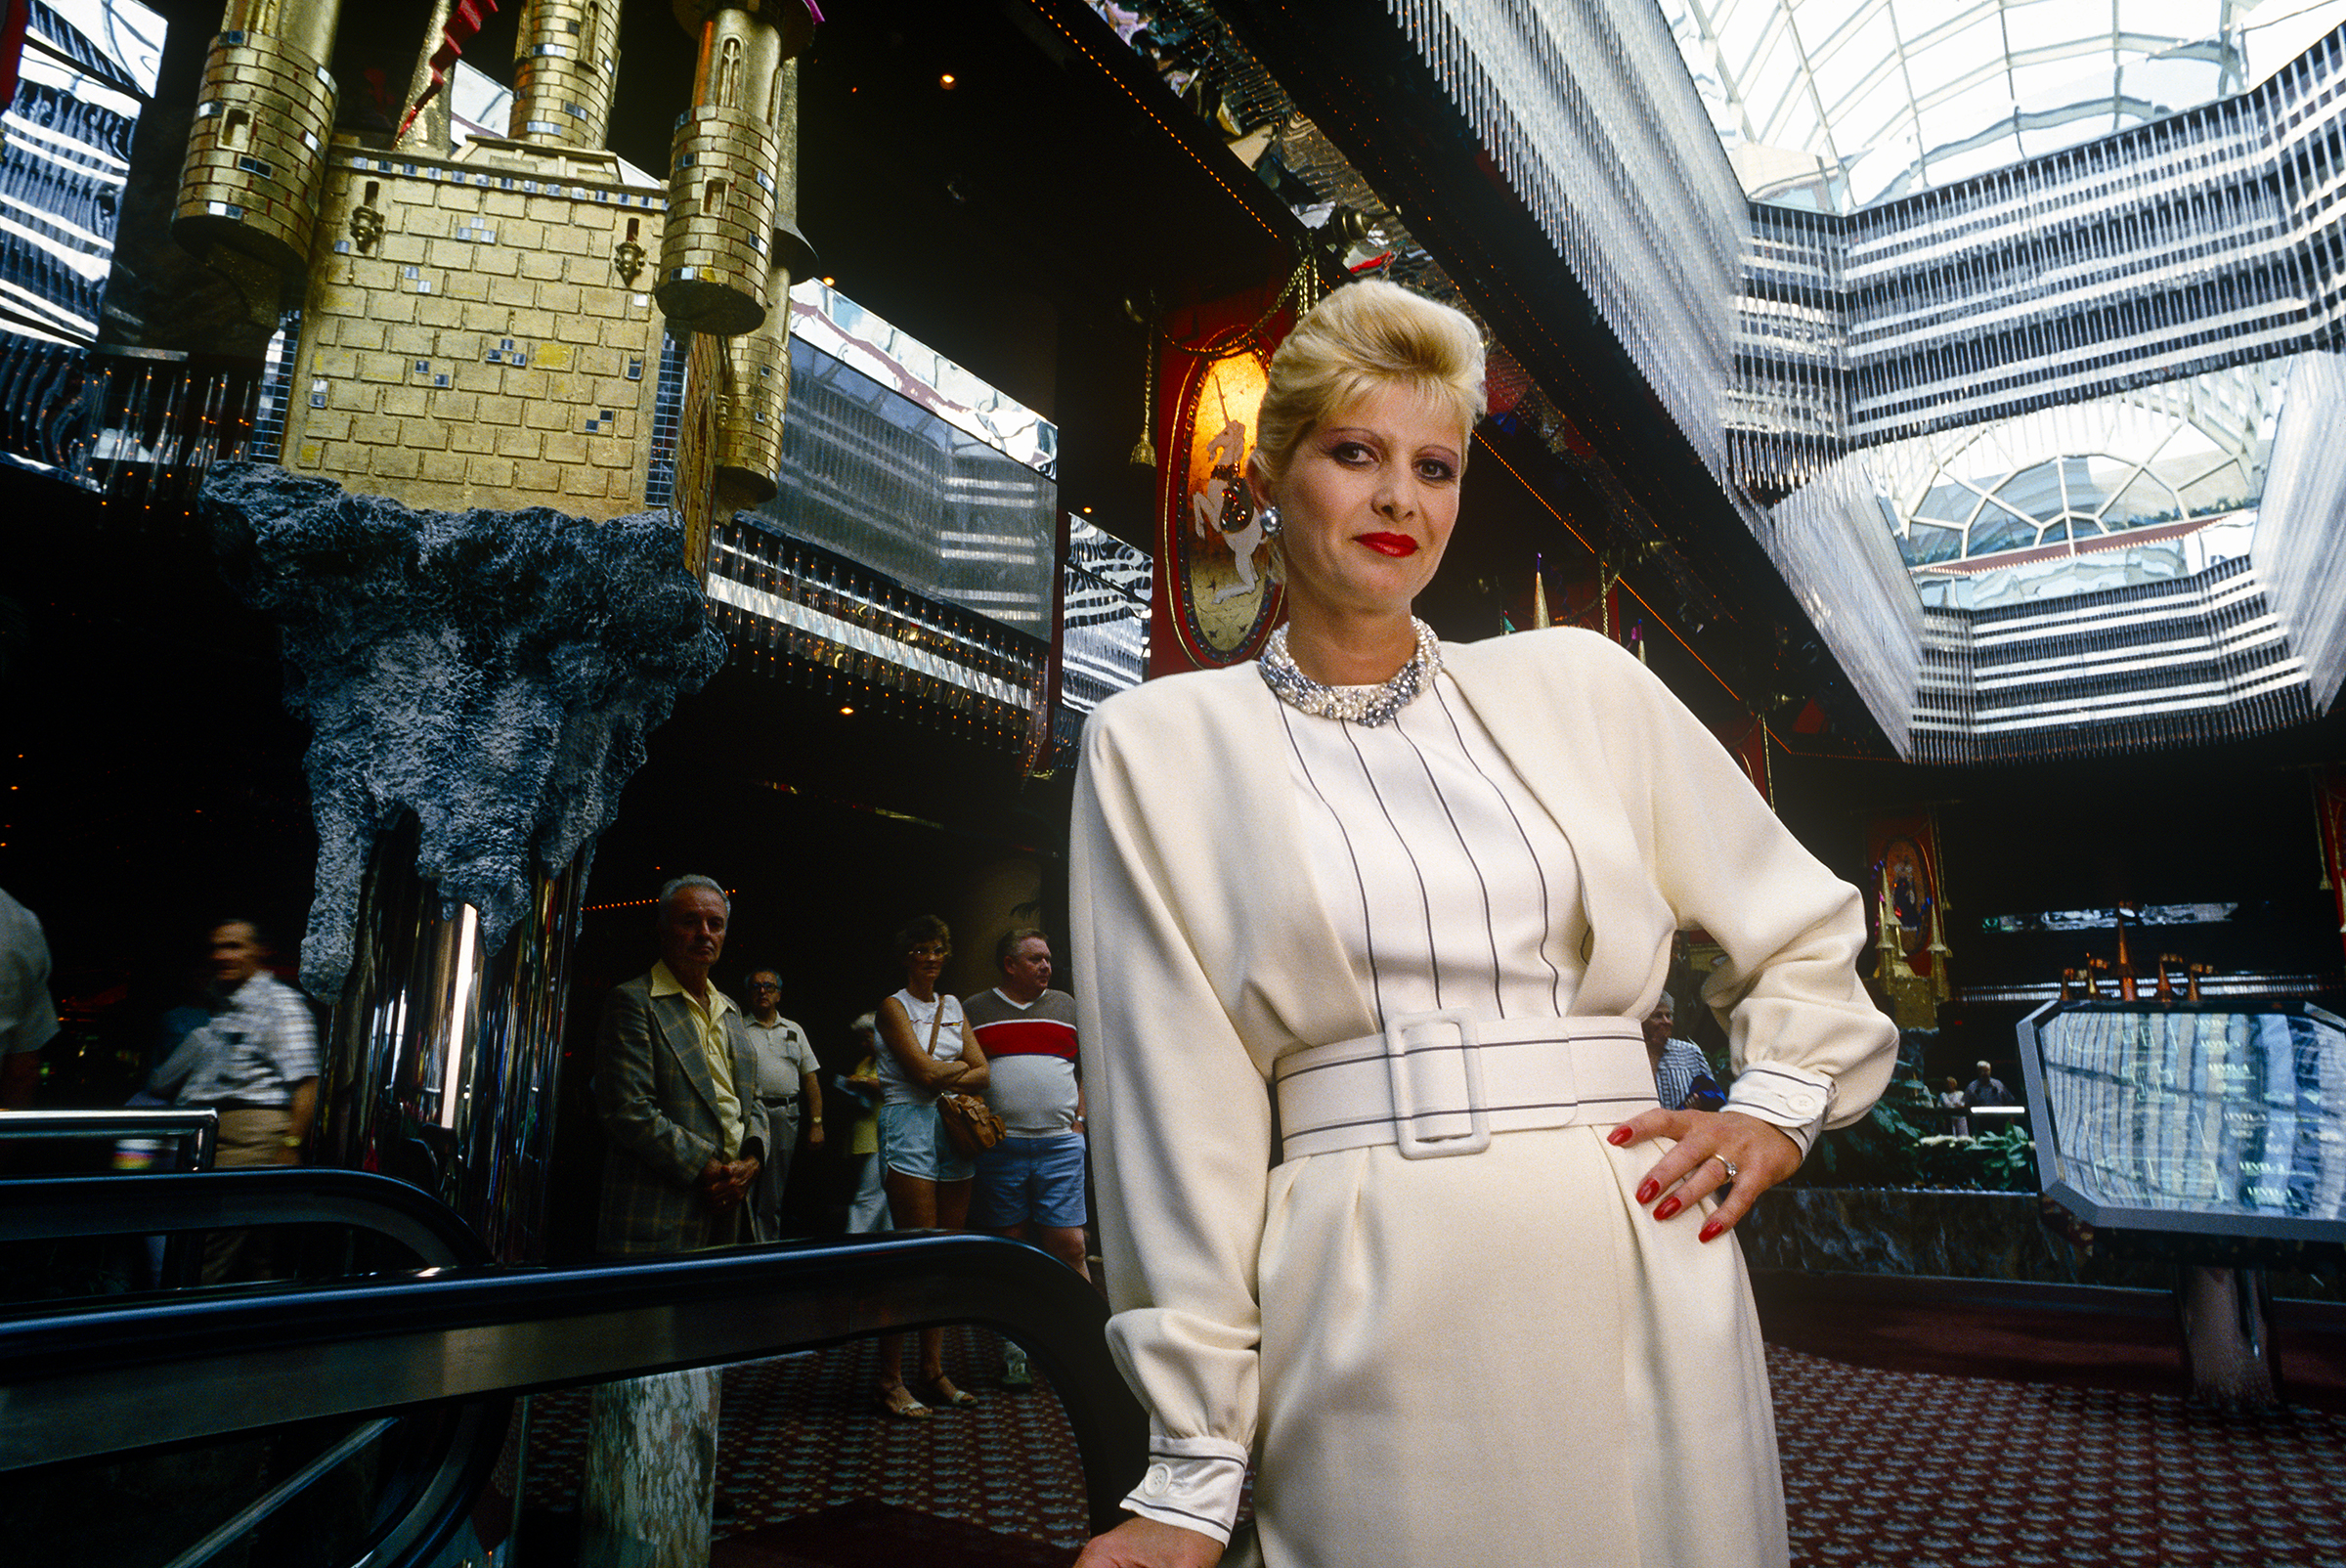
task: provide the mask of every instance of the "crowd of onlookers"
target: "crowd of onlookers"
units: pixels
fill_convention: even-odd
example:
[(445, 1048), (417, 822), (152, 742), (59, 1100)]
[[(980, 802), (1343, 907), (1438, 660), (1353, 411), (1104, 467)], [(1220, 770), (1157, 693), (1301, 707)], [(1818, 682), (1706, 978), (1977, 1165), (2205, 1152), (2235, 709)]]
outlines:
[[(826, 1075), (805, 1028), (781, 1013), (784, 978), (770, 967), (742, 975), (738, 1001), (713, 983), (731, 912), (728, 894), (710, 878), (672, 881), (658, 901), (656, 962), (603, 999), (588, 1081), (603, 1174), (595, 1206), (594, 1250), (605, 1255), (658, 1253), (786, 1238), (805, 1224), (815, 1192), (845, 1184), (847, 1231), (974, 1227), (1034, 1241), (1088, 1279), (1084, 1145), (1073, 998), (1054, 988), (1050, 938), (1031, 927), (1008, 931), (995, 945), (996, 986), (965, 1000), (936, 989), (952, 941), (943, 921), (924, 915), (894, 937), (903, 986), (853, 1021), (854, 1068)], [(139, 1062), (100, 1099), (139, 1107), (210, 1108), (217, 1111), (216, 1168), (302, 1164), (320, 1102), (319, 1016), (306, 996), (272, 971), (275, 952), (258, 923), (231, 918), (208, 929), (202, 990), (139, 1025)], [(60, 1034), (47, 939), (37, 916), (0, 892), (0, 1107), (28, 1109), (40, 1090), (42, 1054)], [(206, 1283), (280, 1274), (265, 1230), (207, 1237), (199, 1273)], [(880, 1398), (884, 1409), (913, 1418), (969, 1397), (944, 1380), (933, 1334), (923, 1342), (916, 1398), (891, 1370)], [(991, 1146), (972, 1153), (955, 1144), (945, 1118), (966, 1101), (979, 1107)], [(791, 1202), (792, 1169), (801, 1153), (824, 1157)], [(1010, 1346), (1007, 1380), (1025, 1381), (1021, 1356)], [(88, 1100), (53, 1082), (48, 1102)]]
[[(868, 1050), (833, 1086), (859, 1106), (847, 1150), (856, 1181), (849, 1229), (978, 1229), (1036, 1242), (1087, 1280), (1084, 1129), (1073, 999), (1055, 988), (1049, 937), (1031, 927), (1005, 932), (994, 951), (999, 984), (964, 1000), (938, 989), (952, 938), (942, 919), (922, 915), (894, 936), (904, 984), (854, 1023)], [(823, 1074), (803, 1028), (779, 1014), (780, 977), (769, 969), (750, 973), (740, 1005), (713, 983), (732, 913), (728, 893), (712, 878), (686, 875), (663, 888), (656, 920), (657, 958), (646, 973), (612, 988), (603, 1008), (592, 1067), (593, 1105), (607, 1141), (595, 1241), (606, 1256), (673, 1253), (780, 1238), (784, 1228), (783, 1196), (802, 1124), (811, 1148), (823, 1143)], [(941, 1329), (922, 1332), (914, 1379), (903, 1375), (901, 1335), (882, 1339), (875, 1401), (887, 1415), (915, 1420), (976, 1400), (944, 1374)], [(1011, 1345), (1003, 1377), (1012, 1386), (1030, 1380), (1022, 1356)]]

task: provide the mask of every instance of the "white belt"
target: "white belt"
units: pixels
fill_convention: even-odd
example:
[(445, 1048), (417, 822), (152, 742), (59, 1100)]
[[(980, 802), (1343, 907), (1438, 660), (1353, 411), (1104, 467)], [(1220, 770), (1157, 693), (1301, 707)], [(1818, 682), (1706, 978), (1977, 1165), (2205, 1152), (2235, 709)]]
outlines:
[(1409, 1159), (1481, 1153), (1496, 1132), (1616, 1122), (1658, 1104), (1640, 1022), (1622, 1018), (1521, 1019), (1479, 1022), (1461, 1008), (1393, 1017), (1382, 1033), (1294, 1052), (1274, 1066), (1283, 1158), (1392, 1143)]

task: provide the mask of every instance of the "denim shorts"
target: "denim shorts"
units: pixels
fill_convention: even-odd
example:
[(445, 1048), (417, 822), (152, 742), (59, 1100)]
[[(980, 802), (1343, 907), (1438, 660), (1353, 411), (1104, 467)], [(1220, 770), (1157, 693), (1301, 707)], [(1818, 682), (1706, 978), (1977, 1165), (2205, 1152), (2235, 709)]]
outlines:
[(1086, 1224), (1085, 1176), (1085, 1139), (1072, 1133), (1064, 1136), (1027, 1139), (1007, 1137), (977, 1159), (978, 1179), (968, 1220), (973, 1229), (1000, 1230), (1030, 1221), (1049, 1228), (1080, 1229)]
[(941, 1114), (934, 1103), (925, 1104), (884, 1104), (878, 1111), (878, 1128), (881, 1151), (887, 1169), (938, 1184), (972, 1179), (976, 1164), (956, 1151), (944, 1133)]

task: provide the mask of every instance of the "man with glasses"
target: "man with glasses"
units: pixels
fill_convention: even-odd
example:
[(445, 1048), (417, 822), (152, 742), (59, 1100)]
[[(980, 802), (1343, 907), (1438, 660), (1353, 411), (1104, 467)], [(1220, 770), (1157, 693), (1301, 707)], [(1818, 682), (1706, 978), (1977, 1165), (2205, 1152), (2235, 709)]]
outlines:
[(780, 1239), (784, 1195), (803, 1116), (810, 1150), (820, 1150), (824, 1136), (818, 1059), (801, 1025), (777, 1013), (781, 984), (778, 973), (769, 969), (753, 972), (745, 983), (749, 1015), (743, 1026), (757, 1059), (760, 1096), (768, 1116), (768, 1153), (750, 1199), (760, 1240)]

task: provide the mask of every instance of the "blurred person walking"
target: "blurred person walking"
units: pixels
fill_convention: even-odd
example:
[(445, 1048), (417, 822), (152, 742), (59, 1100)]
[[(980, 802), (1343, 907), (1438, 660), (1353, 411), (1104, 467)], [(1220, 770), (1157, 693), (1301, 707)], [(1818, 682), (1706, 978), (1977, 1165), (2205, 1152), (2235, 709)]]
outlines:
[[(273, 950), (255, 923), (238, 918), (213, 927), (209, 940), (214, 1016), (189, 1032), (149, 1077), (145, 1092), (181, 1107), (214, 1107), (220, 1117), (215, 1166), (220, 1169), (297, 1165), (316, 1111), (319, 1067), (314, 1016), (307, 997), (266, 971)], [(203, 1283), (273, 1277), (267, 1231), (213, 1232), (206, 1240), (201, 1270)]]
[(0, 1110), (23, 1109), (31, 1104), (39, 1080), (39, 1052), (59, 1031), (57, 1010), (48, 987), (52, 958), (38, 918), (5, 892), (0, 890)]

